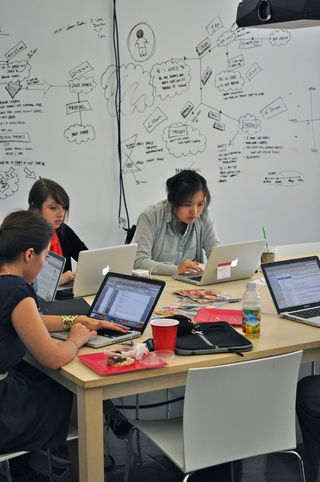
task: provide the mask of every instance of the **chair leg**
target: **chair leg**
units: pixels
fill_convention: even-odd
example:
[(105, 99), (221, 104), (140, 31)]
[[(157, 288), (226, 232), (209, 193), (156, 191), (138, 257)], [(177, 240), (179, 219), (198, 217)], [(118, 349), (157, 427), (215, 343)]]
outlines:
[(124, 477), (124, 482), (128, 482), (129, 476), (130, 464), (132, 451), (133, 439), (136, 428), (134, 427), (130, 430), (127, 443), (127, 451), (125, 468)]
[(8, 460), (7, 460), (3, 462), (5, 463), (5, 468), (6, 474), (7, 482), (12, 482), (11, 472), (10, 469), (10, 465)]
[(182, 482), (187, 482), (189, 478), (194, 472), (189, 472), (191, 473), (186, 474)]
[(47, 448), (47, 456), (48, 464), (49, 480), (50, 482), (54, 482), (53, 470), (52, 457), (52, 452), (50, 448)]
[(234, 482), (234, 463), (232, 460), (230, 463), (230, 478), (231, 482)]
[(313, 361), (311, 363), (311, 375), (316, 375), (316, 363), (317, 362)]
[(301, 482), (306, 482), (304, 466), (303, 461), (301, 457), (296, 451), (292, 450), (289, 450), (281, 452), (294, 455), (297, 458), (299, 470), (299, 473)]

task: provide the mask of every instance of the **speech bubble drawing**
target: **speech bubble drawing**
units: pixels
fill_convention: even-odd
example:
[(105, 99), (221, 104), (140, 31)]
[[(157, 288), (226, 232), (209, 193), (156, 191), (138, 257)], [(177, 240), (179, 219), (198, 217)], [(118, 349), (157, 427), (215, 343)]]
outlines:
[(252, 114), (247, 113), (246, 115), (239, 118), (239, 129), (243, 132), (252, 135), (261, 130), (261, 123), (259, 119), (258, 119)]
[(18, 175), (12, 167), (9, 171), (4, 171), (0, 170), (0, 199), (4, 199), (8, 197), (13, 195), (14, 193), (18, 191), (18, 187), (19, 179)]
[(244, 84), (244, 79), (238, 71), (226, 70), (219, 73), (215, 77), (215, 87), (219, 89), (221, 93), (222, 92), (231, 92), (229, 91), (236, 92), (241, 91)]
[(195, 155), (205, 150), (207, 140), (205, 136), (201, 134), (199, 130), (195, 129), (191, 126), (180, 123), (170, 125), (163, 130), (163, 139), (170, 154), (178, 158), (182, 156), (186, 156), (190, 154)]
[(291, 35), (289, 31), (287, 30), (274, 30), (269, 36), (269, 40), (272, 46), (282, 46), (289, 42), (290, 38), (291, 40)]
[(171, 61), (169, 60), (160, 64), (155, 64), (151, 70), (151, 81), (155, 90), (155, 94), (163, 100), (169, 97), (172, 98), (183, 93), (189, 89), (191, 79), (189, 66), (183, 61)]
[(234, 32), (230, 30), (227, 30), (220, 35), (217, 40), (218, 47), (227, 46), (233, 41), (236, 39), (236, 36)]
[[(154, 104), (153, 88), (150, 81), (150, 76), (149, 72), (145, 71), (141, 65), (128, 64), (120, 66), (121, 98), (121, 113), (126, 116), (132, 115), (136, 110), (141, 113)], [(115, 99), (114, 99), (117, 87), (116, 65), (110, 65), (102, 75), (101, 80), (101, 84), (104, 91), (104, 96), (107, 101), (108, 112), (113, 116), (116, 116)]]
[(86, 125), (74, 124), (65, 130), (64, 135), (67, 140), (71, 143), (74, 142), (78, 144), (91, 140), (91, 141), (95, 139), (95, 133), (94, 128), (92, 125), (88, 124)]
[(70, 92), (78, 94), (83, 93), (87, 94), (95, 88), (97, 84), (96, 83), (94, 77), (84, 77), (84, 76), (79, 79), (73, 79), (68, 81)]
[(0, 62), (0, 84), (7, 84), (11, 81), (14, 82), (18, 80), (21, 81), (29, 77), (31, 68), (30, 64), (26, 61), (22, 60), (23, 61)]

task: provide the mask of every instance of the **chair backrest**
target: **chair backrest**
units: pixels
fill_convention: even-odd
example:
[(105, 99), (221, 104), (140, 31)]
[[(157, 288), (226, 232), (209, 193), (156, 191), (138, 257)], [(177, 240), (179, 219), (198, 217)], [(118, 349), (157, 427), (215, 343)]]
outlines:
[(306, 255), (311, 254), (311, 255), (320, 253), (320, 242), (312, 242), (310, 243), (303, 243), (283, 245), (276, 246), (275, 249), (276, 255), (282, 257), (280, 256), (299, 255), (299, 254)]
[(296, 388), (302, 351), (267, 358), (208, 368), (190, 369), (187, 378), (183, 419), (184, 455), (185, 468), (187, 472), (214, 465), (257, 455), (293, 448), (296, 446), (295, 415)]
[(136, 225), (133, 224), (127, 231), (126, 239), (125, 240), (125, 244), (130, 244), (134, 236), (136, 229)]

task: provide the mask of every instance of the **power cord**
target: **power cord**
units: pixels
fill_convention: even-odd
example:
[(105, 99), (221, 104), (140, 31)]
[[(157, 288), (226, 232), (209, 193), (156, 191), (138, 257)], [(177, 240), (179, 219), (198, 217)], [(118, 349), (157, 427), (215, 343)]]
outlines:
[[(149, 404), (139, 405), (139, 409), (145, 409), (154, 408), (167, 405), (173, 403), (179, 402), (184, 400), (184, 396), (173, 399), (167, 400), (162, 402), (158, 402), (153, 404)], [(116, 408), (121, 409), (136, 410), (136, 405), (116, 405)]]

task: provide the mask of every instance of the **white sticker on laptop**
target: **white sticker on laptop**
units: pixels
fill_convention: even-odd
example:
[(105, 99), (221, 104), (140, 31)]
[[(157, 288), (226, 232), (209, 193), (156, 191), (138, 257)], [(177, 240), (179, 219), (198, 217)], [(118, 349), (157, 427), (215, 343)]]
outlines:
[(218, 265), (217, 266), (217, 278), (218, 280), (227, 279), (231, 277), (231, 262), (227, 263), (222, 263)]

